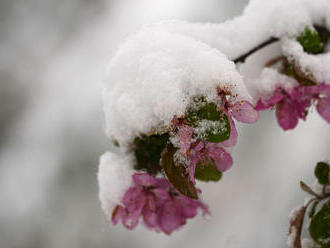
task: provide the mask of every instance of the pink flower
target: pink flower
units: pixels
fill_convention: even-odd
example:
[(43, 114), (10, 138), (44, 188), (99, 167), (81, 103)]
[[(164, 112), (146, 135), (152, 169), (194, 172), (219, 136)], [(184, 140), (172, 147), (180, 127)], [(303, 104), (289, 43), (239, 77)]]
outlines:
[(233, 160), (231, 156), (220, 144), (216, 143), (207, 142), (199, 141), (197, 145), (191, 149), (191, 155), (187, 158), (190, 163), (188, 168), (189, 176), (190, 174), (190, 178), (194, 183), (195, 179), (194, 181), (195, 170), (198, 163), (199, 162), (203, 164), (207, 164), (210, 160), (214, 163), (216, 167), (219, 171), (223, 172), (230, 169), (231, 168), (233, 164)]
[(198, 140), (195, 142), (193, 142), (193, 128), (189, 126), (185, 125), (178, 126), (179, 132), (180, 149), (187, 159), (188, 163), (187, 170), (189, 174), (191, 182), (195, 182), (194, 177), (197, 164), (199, 162), (205, 163), (211, 160), (213, 161), (217, 169), (222, 172), (226, 171), (232, 167), (233, 161), (231, 155), (226, 151), (224, 147), (221, 146), (223, 143), (215, 143), (204, 141)]
[(265, 101), (260, 99), (257, 103), (256, 110), (264, 110), (276, 106), (276, 114), (279, 125), (285, 130), (294, 129), (298, 123), (298, 120), (301, 119), (305, 120), (308, 113), (309, 108), (315, 101), (316, 105), (316, 108), (320, 115), (328, 122), (330, 122), (330, 85), (322, 83), (314, 86), (298, 86), (290, 90), (286, 90), (282, 88), (277, 88), (274, 93), (273, 96), (266, 100)]
[(248, 124), (252, 124), (258, 121), (259, 117), (258, 111), (247, 101), (236, 101), (234, 96), (232, 96), (230, 92), (226, 91), (227, 90), (218, 89), (218, 94), (220, 98), (221, 105), (220, 107), (226, 114), (230, 123), (231, 127), (231, 131), (229, 139), (222, 142), (222, 145), (226, 147), (231, 147), (236, 145), (237, 141), (237, 136), (238, 136), (237, 132), (233, 118), (240, 122), (246, 123)]
[(167, 234), (171, 234), (171, 232), (179, 228), (186, 223), (186, 219), (195, 217), (197, 214), (197, 209), (201, 208), (204, 214), (208, 213), (207, 207), (203, 203), (198, 200), (194, 200), (180, 194), (173, 188), (167, 179), (161, 178), (156, 178), (151, 176), (146, 173), (135, 173), (133, 176), (134, 185), (127, 190), (122, 199), (122, 206), (117, 205), (112, 214), (112, 222), (115, 226), (120, 219), (125, 227), (129, 229), (135, 228), (139, 222), (140, 217), (142, 216), (144, 222), (147, 227), (158, 232), (161, 231)]

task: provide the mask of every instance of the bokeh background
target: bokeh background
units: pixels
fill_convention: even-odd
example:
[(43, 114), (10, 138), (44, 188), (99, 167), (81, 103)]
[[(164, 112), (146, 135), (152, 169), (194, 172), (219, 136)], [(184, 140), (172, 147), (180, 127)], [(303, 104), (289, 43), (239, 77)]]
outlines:
[(0, 0), (0, 248), (18, 248), (135, 247), (224, 247), (228, 248), (261, 247), (273, 248), (286, 247), (286, 237), (289, 223), (288, 216), (292, 208), (301, 203), (306, 195), (299, 190), (298, 184), (300, 179), (313, 184), (313, 167), (317, 161), (330, 158), (330, 127), (314, 112), (293, 131), (284, 132), (278, 127), (273, 113), (263, 113), (259, 122), (254, 126), (239, 125), (239, 143), (234, 152), (234, 166), (219, 183), (200, 184), (205, 202), (209, 204), (212, 216), (206, 219), (200, 216), (191, 221), (182, 229), (169, 236), (148, 231), (142, 226), (130, 232), (119, 225), (115, 227), (108, 224), (100, 208), (96, 175), (99, 156), (111, 146), (104, 134), (104, 122), (100, 95), (105, 64), (124, 39), (142, 26), (157, 21), (167, 19), (179, 19), (202, 22), (221, 22), (241, 13), (248, 0), (53, 0)]

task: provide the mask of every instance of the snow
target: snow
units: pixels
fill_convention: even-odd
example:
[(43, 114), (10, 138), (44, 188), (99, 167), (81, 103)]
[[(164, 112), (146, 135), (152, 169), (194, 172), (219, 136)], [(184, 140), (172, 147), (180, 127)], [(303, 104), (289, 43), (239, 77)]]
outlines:
[(168, 126), (175, 115), (180, 116), (184, 114), (188, 105), (194, 96), (203, 95), (210, 101), (215, 101), (218, 87), (229, 89), (233, 95), (238, 95), (237, 100), (250, 100), (249, 95), (241, 77), (237, 71), (233, 62), (229, 61), (221, 52), (189, 37), (153, 29), (143, 29), (122, 45), (118, 52), (109, 64), (105, 81), (105, 89), (103, 93), (104, 109), (106, 117), (106, 131), (109, 136), (118, 140), (121, 146), (125, 146), (136, 136), (148, 133), (160, 127)]
[[(237, 96), (237, 100), (246, 100), (255, 103), (260, 98), (264, 99), (269, 98), (277, 87), (288, 89), (296, 86), (297, 82), (293, 79), (280, 73), (274, 68), (265, 68), (265, 63), (277, 56), (286, 56), (290, 62), (296, 62), (303, 71), (312, 73), (315, 78), (320, 82), (330, 83), (330, 53), (318, 55), (306, 54), (300, 44), (294, 38), (308, 26), (315, 24), (322, 25), (330, 30), (330, 2), (326, 0), (311, 1), (307, 0), (295, 0), (287, 1), (281, 0), (271, 1), (253, 0), (246, 8), (243, 15), (220, 24), (206, 23), (191, 23), (184, 21), (165, 21), (147, 26), (130, 37), (119, 49), (108, 64), (104, 81), (103, 99), (105, 116), (105, 126), (106, 132), (109, 137), (118, 141), (123, 152), (128, 152), (130, 143), (137, 136), (157, 132), (161, 132), (169, 127), (174, 116), (180, 116), (184, 114), (193, 97), (200, 95), (205, 95), (208, 101), (216, 101), (216, 87), (229, 89), (233, 95)], [(118, 174), (127, 179), (131, 172), (130, 166), (131, 154), (126, 159), (114, 154), (108, 153), (101, 158), (99, 175), (100, 187), (100, 198), (104, 209), (110, 209), (114, 203), (120, 203), (120, 197), (124, 189), (128, 187), (130, 179), (121, 180)], [(230, 61), (247, 52), (271, 37), (279, 37), (279, 41), (247, 58), (245, 63), (237, 65)], [(122, 169), (119, 165), (124, 165)]]
[(315, 243), (314, 241), (313, 243), (313, 240), (305, 238), (303, 239), (302, 240), (302, 248), (312, 248), (317, 247)]
[(265, 67), (265, 64), (270, 60), (277, 57), (282, 56), (281, 42), (276, 42), (272, 44), (267, 46), (255, 53), (251, 55), (246, 59), (244, 63), (240, 63), (238, 66), (239, 71), (242, 76), (245, 83), (253, 100), (251, 102), (255, 104), (258, 99), (266, 100), (272, 96), (275, 89), (281, 87), (288, 90), (298, 85), (298, 83), (294, 79), (283, 74), (279, 72), (276, 67)]
[(287, 57), (290, 62), (294, 62), (298, 64), (304, 72), (308, 72), (312, 73), (316, 80), (320, 82), (330, 83), (330, 72), (328, 68), (330, 67), (330, 52), (324, 54), (316, 55), (308, 54), (304, 52), (302, 47), (296, 40), (284, 39), (282, 43), (283, 54)]
[[(201, 94), (207, 96), (209, 100), (215, 100), (216, 86), (227, 87), (241, 99), (249, 100), (255, 103), (257, 98), (268, 98), (273, 90), (280, 85), (285, 88), (293, 87), (296, 83), (287, 77), (279, 74), (273, 69), (261, 69), (262, 63), (271, 54), (285, 55), (300, 64), (303, 70), (310, 71), (319, 82), (330, 82), (330, 73), (327, 69), (330, 64), (330, 54), (312, 55), (304, 53), (301, 46), (294, 38), (308, 26), (315, 24), (323, 25), (330, 28), (330, 2), (325, 0), (314, 1), (300, 0), (293, 0), (289, 1), (279, 0), (270, 2), (266, 1), (256, 0), (250, 2), (241, 16), (220, 24), (206, 23), (191, 23), (184, 21), (165, 21), (149, 25), (138, 32), (123, 44), (108, 65), (105, 80), (105, 88), (103, 94), (104, 110), (106, 117), (106, 133), (110, 138), (117, 139), (125, 150), (135, 136), (166, 129), (175, 115), (183, 115), (192, 97)], [(281, 41), (269, 47), (273, 50), (260, 56), (258, 70), (251, 69), (252, 59), (249, 66), (240, 65), (241, 76), (236, 70), (234, 64), (226, 58), (235, 59), (270, 37), (281, 37)], [(248, 87), (250, 92), (246, 90), (245, 82)], [(259, 28), (251, 28), (257, 24)], [(253, 97), (252, 101), (249, 92)]]
[(296, 36), (307, 26), (314, 24), (324, 25), (330, 29), (330, 4), (328, 0), (319, 0), (315, 1), (305, 0), (276, 0), (272, 1), (256, 0), (252, 0), (245, 9), (243, 15), (219, 24), (211, 23), (191, 23), (184, 21), (164, 21), (150, 26), (160, 28), (162, 28), (171, 32), (183, 34), (192, 37), (197, 40), (201, 41), (225, 53), (230, 59), (234, 59), (272, 36), (277, 37), (287, 36), (292, 37)]
[(292, 230), (290, 234), (288, 235), (287, 244), (289, 248), (294, 248), (294, 242), (296, 238), (297, 232), (296, 227), (292, 227), (292, 229), (290, 230)]
[(210, 134), (207, 132), (211, 132), (212, 134), (216, 134), (225, 132), (227, 129), (226, 123), (220, 123), (220, 127), (218, 121), (206, 120), (202, 120), (198, 122), (198, 126), (194, 129), (194, 131), (197, 137), (201, 139), (205, 139), (205, 136)]
[(124, 156), (119, 155), (112, 152), (106, 152), (100, 157), (100, 161), (98, 174), (99, 190), (99, 198), (103, 209), (108, 218), (110, 218), (113, 209), (117, 204), (121, 205), (121, 200), (125, 192), (132, 183), (132, 177), (133, 171), (131, 168), (132, 161), (132, 157), (128, 155)]

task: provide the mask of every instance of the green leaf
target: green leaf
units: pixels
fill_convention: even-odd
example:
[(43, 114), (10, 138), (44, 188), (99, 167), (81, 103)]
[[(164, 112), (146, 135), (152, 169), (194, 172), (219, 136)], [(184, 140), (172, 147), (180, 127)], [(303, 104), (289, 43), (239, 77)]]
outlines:
[(301, 66), (295, 62), (294, 61), (291, 65), (287, 59), (285, 59), (284, 62), (284, 73), (289, 76), (292, 77), (294, 77), (300, 85), (305, 86), (310, 86), (317, 85), (317, 81), (311, 72), (304, 70), (301, 69)]
[(144, 136), (136, 138), (133, 142), (133, 148), (136, 159), (135, 170), (142, 170), (146, 171), (150, 174), (154, 175), (158, 173), (161, 169), (160, 164), (161, 153), (164, 149), (169, 139), (169, 135), (167, 134), (158, 135)]
[(171, 183), (178, 191), (184, 195), (194, 199), (198, 199), (197, 191), (196, 190), (194, 184), (190, 179), (185, 166), (181, 163), (177, 161), (174, 162), (174, 155), (177, 150), (177, 149), (173, 147), (173, 145), (169, 143), (162, 154), (161, 164), (163, 168), (168, 179)]
[(329, 248), (330, 246), (330, 201), (329, 201), (325, 203), (321, 209), (312, 219), (309, 227), (309, 231), (311, 236), (314, 240), (316, 243), (320, 244), (322, 248)]
[(208, 182), (209, 181), (218, 181), (221, 179), (222, 175), (222, 174), (216, 167), (213, 162), (214, 161), (210, 161), (208, 164), (204, 165), (203, 165), (199, 163), (197, 164), (195, 172), (195, 178), (199, 180)]
[(329, 177), (330, 167), (327, 163), (323, 162), (318, 162), (315, 168), (314, 172), (317, 179), (320, 184), (324, 185), (329, 183)]
[(186, 117), (187, 121), (193, 125), (196, 125), (196, 121), (197, 122), (201, 120), (218, 120), (220, 117), (220, 112), (217, 111), (217, 107), (215, 103), (206, 101), (205, 97), (195, 97), (189, 109), (188, 109)]
[[(303, 33), (302, 33), (297, 37), (297, 41), (301, 44), (305, 52), (309, 53), (314, 54), (322, 53), (324, 49), (325, 43), (323, 43), (320, 36), (318, 32), (308, 27), (306, 27)], [(325, 37), (322, 39), (325, 40)]]
[(195, 127), (195, 134), (204, 141), (215, 142), (217, 143), (229, 139), (230, 135), (230, 124), (227, 116), (222, 112), (217, 110), (216, 104), (212, 102), (206, 102), (205, 97), (199, 97), (194, 99), (192, 105), (187, 112), (186, 119), (191, 125)]
[(223, 115), (219, 120), (215, 121), (204, 120), (197, 122), (197, 126), (195, 128), (195, 134), (196, 134), (198, 138), (200, 138), (205, 141), (213, 142), (218, 143), (227, 140), (230, 136), (230, 124), (228, 119), (226, 115)]
[(113, 140), (113, 145), (117, 147), (120, 147), (120, 145), (118, 141), (119, 140), (114, 139), (116, 140)]

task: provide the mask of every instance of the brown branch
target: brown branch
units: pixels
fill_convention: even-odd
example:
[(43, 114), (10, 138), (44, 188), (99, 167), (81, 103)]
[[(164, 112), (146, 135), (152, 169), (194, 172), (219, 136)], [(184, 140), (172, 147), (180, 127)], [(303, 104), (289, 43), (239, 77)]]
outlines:
[[(274, 37), (270, 37), (269, 39), (263, 42), (250, 50), (244, 54), (240, 56), (233, 60), (234, 63), (244, 63), (247, 57), (261, 49), (277, 41), (279, 41), (279, 38)], [(320, 33), (324, 32), (330, 35), (330, 32), (326, 28), (321, 26), (315, 25), (314, 27), (317, 32)]]
[(295, 230), (295, 238), (293, 243), (293, 247), (296, 248), (300, 248), (302, 247), (301, 242), (301, 236), (304, 219), (305, 214), (309, 204), (315, 200), (315, 198), (311, 199), (310, 199), (308, 203), (299, 208), (300, 209), (295, 211), (297, 211), (296, 214), (290, 221), (289, 235), (291, 235)]
[(272, 37), (267, 40), (263, 42), (246, 53), (233, 60), (234, 63), (238, 63), (241, 62), (241, 63), (245, 62), (246, 58), (252, 54), (266, 46), (267, 46), (279, 40), (278, 38)]

